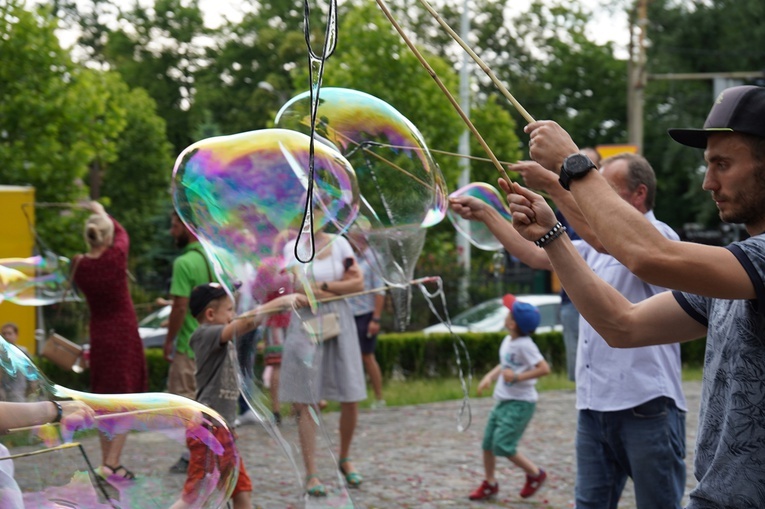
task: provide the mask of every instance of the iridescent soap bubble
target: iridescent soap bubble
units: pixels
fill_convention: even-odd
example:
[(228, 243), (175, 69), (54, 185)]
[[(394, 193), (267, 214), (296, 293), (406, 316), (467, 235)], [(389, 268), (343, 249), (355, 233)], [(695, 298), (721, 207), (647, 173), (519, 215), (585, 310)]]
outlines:
[(66, 258), (57, 256), (49, 251), (44, 254), (25, 258), (8, 258), (0, 259), (0, 303), (4, 300), (20, 305), (29, 306), (39, 306), (52, 304), (67, 299), (77, 299), (68, 283), (68, 276), (70, 268), (70, 261)]
[[(13, 458), (0, 462), (0, 506), (7, 507), (8, 500), (22, 503), (20, 507), (135, 508), (167, 508), (177, 503), (179, 507), (217, 508), (224, 505), (232, 493), (238, 474), (239, 453), (233, 446), (233, 434), (221, 416), (203, 405), (182, 397), (165, 393), (119, 394), (89, 394), (51, 383), (24, 353), (0, 337), (0, 373), (5, 400), (1, 405), (26, 404), (51, 400), (73, 400), (85, 403), (93, 414), (64, 419), (60, 424), (24, 425), (6, 431), (0, 449), (0, 455)], [(100, 439), (110, 441), (121, 434), (129, 434), (121, 457), (124, 464), (134, 471), (136, 478), (131, 481), (112, 475), (103, 478), (97, 467), (101, 464)], [(207, 456), (197, 478), (190, 480), (167, 471), (191, 440), (204, 444)], [(14, 387), (12, 399), (7, 390), (9, 386)], [(10, 465), (15, 473), (9, 478)]]
[[(264, 259), (284, 268), (282, 248), (288, 241), (298, 236), (307, 201), (309, 185), (309, 137), (301, 133), (282, 129), (266, 129), (202, 140), (190, 146), (179, 156), (174, 170), (173, 199), (180, 217), (198, 237), (215, 264), (216, 271), (231, 292), (240, 287), (243, 294), (250, 295), (248, 303), (256, 302), (250, 297), (253, 285), (263, 286), (256, 279)], [(313, 197), (315, 229), (331, 228), (335, 231), (345, 231), (356, 217), (358, 210), (358, 188), (355, 173), (346, 159), (328, 145), (316, 144), (314, 156), (314, 178)], [(260, 288), (265, 295), (278, 288)]]
[[(457, 231), (469, 240), (473, 245), (482, 250), (495, 251), (502, 248), (501, 244), (482, 221), (469, 221), (469, 232), (464, 230), (460, 222), (460, 217), (449, 208), (447, 215)], [(487, 204), (499, 213), (506, 221), (511, 221), (512, 219), (509, 209), (496, 189), (488, 184), (480, 182), (476, 182), (467, 185), (450, 194), (450, 198), (465, 196), (471, 196)]]
[[(446, 212), (446, 188), (443, 176), (418, 129), (394, 107), (377, 97), (355, 90), (339, 88), (321, 88), (315, 125), (317, 141), (336, 147), (354, 167), (358, 178), (362, 201), (358, 219), (353, 228), (362, 231), (369, 245), (378, 255), (375, 267), (387, 284), (405, 290), (405, 296), (409, 294), (408, 284), (411, 279), (425, 239), (425, 228), (441, 222)], [(277, 114), (275, 125), (306, 133), (310, 133), (310, 94), (306, 92), (288, 101)]]

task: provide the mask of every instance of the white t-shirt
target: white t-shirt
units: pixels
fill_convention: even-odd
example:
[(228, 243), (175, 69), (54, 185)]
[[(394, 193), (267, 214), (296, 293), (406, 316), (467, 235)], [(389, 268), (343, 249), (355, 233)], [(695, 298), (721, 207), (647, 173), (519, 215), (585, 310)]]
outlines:
[[(536, 344), (529, 336), (522, 336), (513, 340), (509, 335), (504, 338), (499, 350), (500, 363), (503, 368), (509, 368), (519, 375), (533, 368), (544, 359)], [(535, 387), (537, 378), (520, 381), (514, 383), (508, 382), (500, 375), (495, 386), (493, 397), (497, 400), (515, 400), (533, 402), (538, 401), (538, 394)]]
[[(316, 283), (338, 281), (342, 279), (345, 272), (344, 261), (348, 258), (356, 259), (352, 248), (350, 244), (344, 237), (331, 235), (335, 238), (327, 249), (331, 249), (331, 254), (323, 258), (316, 256), (306, 268), (308, 278)], [(294, 249), (296, 240), (292, 240), (285, 245), (283, 252), (286, 260), (294, 261)]]

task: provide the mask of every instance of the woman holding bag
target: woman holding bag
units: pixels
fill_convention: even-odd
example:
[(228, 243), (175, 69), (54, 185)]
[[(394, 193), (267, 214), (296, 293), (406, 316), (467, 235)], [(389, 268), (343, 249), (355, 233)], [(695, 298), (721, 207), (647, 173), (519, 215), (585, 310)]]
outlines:
[[(339, 424), (340, 446), (338, 467), (350, 488), (360, 486), (362, 479), (350, 459), (350, 448), (358, 416), (358, 402), (366, 398), (366, 390), (354, 316), (344, 298), (319, 304), (316, 316), (307, 307), (297, 311), (300, 318), (291, 320), (287, 330), (283, 353), (279, 399), (285, 402), (292, 402), (297, 417), (300, 443), (306, 471), (306, 493), (311, 496), (326, 496), (326, 488), (318, 477), (315, 460), (316, 438), (316, 425), (311, 415), (312, 411), (318, 412), (319, 402), (324, 399), (340, 402), (341, 410)], [(345, 238), (318, 231), (315, 235), (316, 256), (308, 266), (307, 273), (318, 301), (362, 291), (364, 283), (351, 246)], [(287, 243), (284, 249), (285, 260), (294, 261), (295, 240)], [(337, 336), (327, 338), (336, 332)]]
[[(145, 392), (148, 388), (147, 368), (142, 342), (138, 333), (137, 318), (128, 287), (127, 272), (127, 261), (129, 246), (129, 235), (118, 222), (107, 214), (100, 203), (93, 201), (88, 206), (92, 213), (84, 226), (84, 237), (89, 250), (86, 254), (75, 256), (72, 280), (87, 301), (90, 313), (89, 331), (90, 335), (90, 380), (92, 393), (115, 394)], [(134, 474), (119, 463), (127, 434), (101, 434), (102, 463), (98, 471), (103, 478), (115, 477), (130, 480), (134, 479)]]

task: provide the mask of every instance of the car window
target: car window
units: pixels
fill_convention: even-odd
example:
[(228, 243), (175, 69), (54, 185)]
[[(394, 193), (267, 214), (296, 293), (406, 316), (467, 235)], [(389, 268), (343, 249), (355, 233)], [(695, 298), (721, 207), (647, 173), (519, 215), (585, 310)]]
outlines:
[(139, 327), (152, 328), (157, 328), (162, 327), (162, 323), (168, 318), (170, 310), (170, 306), (165, 306), (143, 318), (139, 323)]
[(495, 315), (500, 307), (503, 307), (501, 299), (496, 299), (494, 300), (488, 301), (457, 315), (452, 320), (452, 324), (456, 325), (465, 326), (475, 325), (475, 324)]
[(538, 307), (540, 314), (540, 327), (545, 326), (553, 327), (559, 323), (558, 317), (559, 315), (559, 304), (545, 304), (543, 305), (539, 305)]

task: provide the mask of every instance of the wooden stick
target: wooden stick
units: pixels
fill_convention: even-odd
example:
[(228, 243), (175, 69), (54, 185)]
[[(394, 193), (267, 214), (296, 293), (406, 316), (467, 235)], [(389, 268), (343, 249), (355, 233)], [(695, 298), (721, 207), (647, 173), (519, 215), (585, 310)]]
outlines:
[[(151, 409), (134, 410), (130, 411), (108, 414), (98, 415), (94, 416), (94, 420), (111, 419), (137, 415), (145, 413), (173, 410), (185, 407), (182, 405), (177, 405), (179, 406), (162, 407)], [(59, 425), (62, 423), (59, 422), (55, 423), (47, 423), (36, 425), (9, 429), (3, 434), (8, 434), (17, 432), (34, 430), (48, 425)]]
[(473, 134), (487, 153), (501, 176), (512, 186), (512, 182), (504, 169), (483, 138), (477, 130), (463, 110), (433, 69), (418, 50), (395, 20), (385, 4), (384, 0), (376, 0), (378, 5), (409, 48), (421, 64), (431, 76)]
[(498, 79), (487, 65), (483, 61), (438, 14), (430, 5), (426, 0), (420, 0), (420, 2), (453, 39), (464, 49), (479, 66), (489, 77), (498, 88), (503, 95), (507, 98), (516, 109), (529, 123), (534, 122), (534, 119), (516, 99), (512, 95)]
[[(386, 285), (381, 287), (348, 294), (340, 295), (317, 300), (318, 303), (323, 303), (335, 301), (358, 296), (388, 290), (390, 287)], [(235, 317), (233, 320), (250, 318), (256, 316), (269, 315), (275, 313), (285, 311), (292, 308), (285, 307), (266, 312), (249, 311)], [(427, 277), (419, 278), (408, 282), (408, 285), (412, 285), (431, 282), (438, 280), (438, 276), (431, 276)]]

